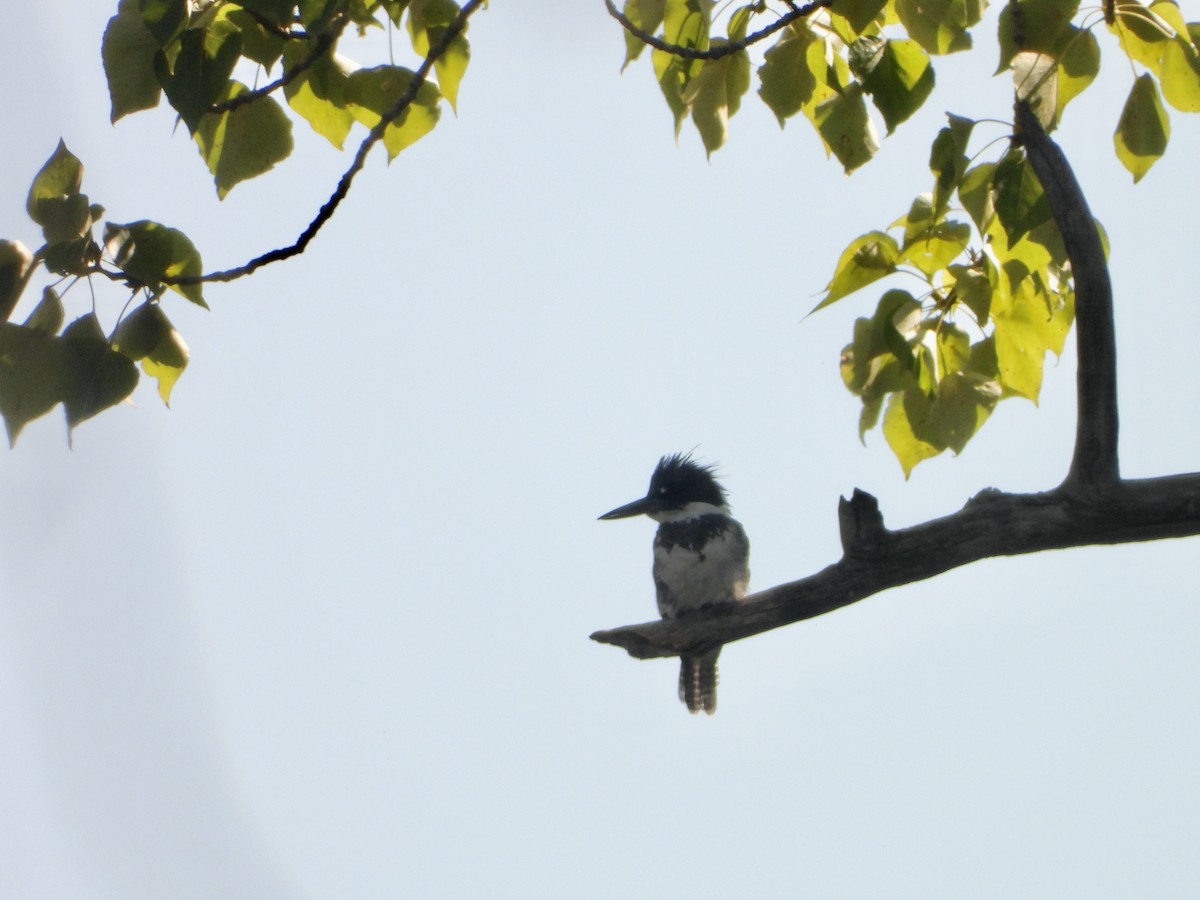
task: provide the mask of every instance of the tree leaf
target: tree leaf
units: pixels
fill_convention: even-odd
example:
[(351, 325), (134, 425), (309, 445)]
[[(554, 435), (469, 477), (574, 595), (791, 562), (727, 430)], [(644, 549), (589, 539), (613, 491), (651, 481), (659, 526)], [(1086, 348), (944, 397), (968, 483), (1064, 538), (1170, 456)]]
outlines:
[[(148, 220), (141, 220), (123, 225), (106, 224), (106, 244), (115, 245), (114, 236), (124, 231), (125, 237), (117, 254), (121, 269), (134, 281), (147, 286), (154, 294), (161, 293), (164, 277), (200, 276), (203, 271), (201, 257), (190, 240), (183, 232)], [(200, 283), (170, 286), (191, 301), (206, 308)]]
[(798, 112), (811, 101), (818, 82), (809, 64), (807, 53), (808, 48), (814, 44), (814, 37), (806, 30), (789, 28), (784, 30), (784, 36), (764, 54), (764, 63), (758, 70), (760, 84), (759, 95), (764, 102), (774, 113), (781, 127), (785, 124), (785, 120)]
[(114, 348), (136, 362), (140, 362), (144, 372), (157, 380), (159, 393), (164, 403), (169, 406), (169, 398), (174, 385), (186, 367), (190, 357), (189, 349), (158, 303), (152, 301), (143, 304), (124, 318), (114, 332), (111, 338)]
[(139, 0), (140, 14), (147, 29), (155, 39), (160, 47), (166, 47), (182, 32), (186, 24), (188, 9), (188, 0)]
[[(193, 136), (199, 148), (201, 155), (213, 176), (219, 198), (224, 199), (236, 183), (261, 175), (289, 156), (293, 148), (291, 121), (273, 97), (266, 96), (219, 114), (211, 113), (203, 117)], [(222, 102), (247, 93), (249, 89), (238, 81), (231, 81), (218, 100)]]
[(738, 111), (742, 97), (750, 87), (750, 66), (748, 54), (742, 51), (714, 60), (707, 60), (695, 77), (691, 79), (683, 96), (683, 101), (691, 108), (693, 121), (700, 134), (708, 155), (723, 145), (727, 139), (729, 117)]
[(873, 102), (883, 116), (889, 134), (902, 122), (906, 120), (922, 106), (934, 87), (934, 73), (928, 55), (915, 40), (886, 40), (862, 38), (854, 45), (865, 44), (871, 47), (868, 58), (862, 61), (860, 76), (864, 90), (871, 95)]
[[(457, 18), (461, 8), (452, 0), (411, 0), (408, 7), (408, 28), (412, 44), (417, 54), (423, 57), (427, 56), (431, 46), (441, 40), (447, 28)], [(464, 34), (459, 33), (434, 64), (438, 87), (455, 111), (459, 84), (469, 63), (470, 49)]]
[(965, 172), (969, 159), (966, 151), (975, 124), (974, 120), (948, 114), (949, 124), (941, 129), (932, 144), (929, 166), (936, 178), (932, 204), (934, 218), (939, 219), (944, 213)]
[(837, 158), (847, 174), (869, 161), (879, 149), (878, 138), (867, 111), (861, 85), (854, 83), (832, 98), (820, 104), (816, 109), (813, 119), (826, 146)]
[(1010, 290), (997, 292), (993, 301), (991, 317), (995, 327), (993, 337), (1000, 381), (1006, 393), (1024, 397), (1037, 403), (1042, 379), (1044, 356), (1048, 350), (1060, 353), (1074, 317), (1073, 298), (1069, 295), (1052, 294), (1035, 278), (1025, 278)]
[(27, 423), (47, 413), (62, 400), (65, 392), (64, 355), (56, 339), (39, 331), (9, 323), (0, 323), (0, 416), (3, 416), (10, 446), (14, 446), (19, 434)]
[[(358, 69), (349, 76), (346, 95), (350, 110), (357, 120), (371, 128), (377, 125), (409, 87), (415, 73), (403, 67), (385, 65), (367, 69)], [(440, 115), (439, 94), (436, 86), (425, 81), (419, 88), (413, 101), (385, 130), (383, 140), (391, 161), (402, 150), (433, 129)]]
[(33, 263), (33, 255), (21, 241), (0, 240), (0, 322), (6, 322), (10, 317), (23, 291), (25, 277)]
[[(315, 131), (340, 150), (354, 123), (354, 116), (347, 107), (346, 94), (350, 75), (333, 54), (325, 54), (284, 87), (285, 96), (291, 108), (304, 118)], [(285, 65), (290, 69), (307, 56), (311, 49), (291, 41), (284, 49)]]
[(27, 198), (27, 213), (34, 222), (42, 226), (53, 225), (60, 214), (56, 202), (60, 204), (72, 196), (79, 196), (83, 174), (83, 166), (77, 157), (70, 153), (61, 138), (55, 151), (39, 171), (32, 182)]
[(834, 0), (830, 8), (831, 12), (844, 18), (856, 34), (862, 34), (884, 11), (888, 4), (888, 0)]
[[(1019, 53), (1026, 51), (1050, 57), (1057, 60), (1070, 41), (1073, 29), (1070, 23), (1079, 8), (1080, 0), (1020, 0), (1015, 4), (1007, 3), (1001, 11), (998, 26), (998, 35), (1000, 46), (1000, 58), (997, 74), (1008, 68)], [(1013, 11), (1014, 4), (1019, 10), (1020, 27), (1016, 28)]]
[(1032, 229), (1050, 220), (1051, 214), (1049, 204), (1041, 185), (1023, 153), (1018, 150), (1009, 150), (997, 166), (992, 177), (993, 203), (996, 216), (1005, 231), (1009, 246), (1013, 247)]
[(1114, 137), (1116, 153), (1120, 161), (1133, 176), (1135, 182), (1139, 181), (1164, 153), (1170, 135), (1170, 123), (1166, 112), (1162, 105), (1154, 78), (1147, 73), (1142, 73), (1135, 82), (1122, 111)]
[(127, 398), (138, 384), (137, 368), (130, 359), (112, 349), (100, 328), (94, 314), (88, 314), (72, 322), (63, 333), (62, 346), (65, 352), (65, 390), (63, 398), (69, 433), (80, 423)]
[(51, 286), (45, 286), (42, 298), (24, 323), (24, 327), (51, 336), (56, 335), (62, 326), (65, 319), (65, 310), (58, 294)]
[[(665, 10), (665, 0), (626, 0), (623, 13), (635, 26), (648, 33), (654, 34), (663, 22)], [(623, 30), (626, 47), (626, 55), (622, 70), (631, 62), (638, 58), (646, 45), (642, 40), (626, 30)]]
[(1163, 96), (1165, 100), (1178, 110), (1185, 112), (1200, 112), (1200, 59), (1195, 48), (1181, 37), (1167, 44), (1164, 50), (1160, 75)]
[(929, 226), (907, 240), (899, 261), (911, 263), (925, 274), (930, 276), (943, 269), (967, 248), (971, 234), (970, 225), (953, 221), (943, 221)]
[(159, 43), (146, 25), (139, 10), (138, 0), (120, 0), (117, 13), (109, 19), (102, 40), (102, 58), (111, 102), (110, 121), (114, 123), (124, 115), (157, 106), (161, 95), (161, 88), (155, 75), (153, 65)]
[(193, 134), (210, 108), (226, 90), (228, 82), (241, 51), (241, 37), (239, 32), (219, 32), (200, 29), (186, 30), (179, 42), (179, 50), (173, 61), (169, 63), (167, 54), (160, 50), (154, 60), (155, 73), (170, 103)]
[(894, 238), (884, 232), (872, 231), (857, 238), (848, 245), (839, 258), (834, 274), (826, 287), (827, 295), (812, 311), (812, 313), (895, 271), (901, 251)]
[(912, 38), (931, 54), (939, 55), (968, 49), (973, 45), (968, 29), (979, 23), (987, 0), (895, 0), (896, 14)]
[(940, 454), (943, 449), (917, 436), (918, 430), (927, 430), (927, 424), (932, 415), (933, 402), (918, 387), (910, 387), (904, 391), (890, 394), (883, 418), (882, 430), (885, 438), (900, 463), (907, 481), (917, 463)]

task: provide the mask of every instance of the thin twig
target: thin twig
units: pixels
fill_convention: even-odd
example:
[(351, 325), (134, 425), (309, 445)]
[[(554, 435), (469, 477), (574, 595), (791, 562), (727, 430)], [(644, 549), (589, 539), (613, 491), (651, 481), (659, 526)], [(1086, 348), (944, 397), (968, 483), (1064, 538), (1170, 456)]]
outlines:
[(285, 87), (297, 78), (329, 52), (341, 35), (349, 20), (349, 16), (344, 16), (335, 28), (321, 34), (316, 37), (312, 51), (279, 78), (264, 86), (230, 98), (210, 106), (208, 112), (212, 114), (224, 114), (268, 95), (281, 88)]
[(779, 31), (794, 21), (807, 16), (819, 9), (829, 8), (835, 0), (815, 0), (801, 7), (794, 7), (771, 24), (739, 41), (733, 41), (703, 50), (670, 43), (638, 27), (614, 5), (613, 0), (604, 0), (608, 11), (628, 32), (653, 48), (681, 58), (696, 60), (714, 60), (739, 52)]

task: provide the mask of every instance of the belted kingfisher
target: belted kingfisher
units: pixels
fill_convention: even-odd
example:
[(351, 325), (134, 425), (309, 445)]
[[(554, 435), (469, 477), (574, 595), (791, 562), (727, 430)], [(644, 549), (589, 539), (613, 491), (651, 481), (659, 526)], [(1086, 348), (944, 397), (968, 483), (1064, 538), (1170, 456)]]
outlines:
[[(749, 578), (749, 541), (740, 523), (731, 517), (725, 489), (715, 480), (713, 468), (694, 461), (688, 453), (661, 457), (654, 471), (645, 497), (600, 515), (601, 521), (645, 514), (659, 523), (653, 546), (653, 573), (660, 615), (668, 620), (701, 610), (719, 608), (744, 599)], [(717, 664), (720, 646), (701, 654), (682, 654), (678, 696), (693, 714), (702, 710), (711, 715), (716, 708)]]

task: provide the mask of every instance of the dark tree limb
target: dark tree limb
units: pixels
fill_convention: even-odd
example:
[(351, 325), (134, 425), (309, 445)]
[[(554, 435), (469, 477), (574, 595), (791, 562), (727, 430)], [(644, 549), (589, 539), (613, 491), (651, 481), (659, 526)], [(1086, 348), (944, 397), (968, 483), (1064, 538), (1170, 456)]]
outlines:
[(1016, 105), (1016, 121), (1019, 138), (1046, 195), (1070, 260), (1076, 300), (1076, 338), (1078, 351), (1076, 444), (1067, 482), (1082, 488), (1106, 486), (1119, 480), (1116, 350), (1111, 283), (1104, 249), (1092, 215), (1081, 188), (1060, 148), (1049, 138), (1033, 111), (1023, 102)]
[(591, 634), (593, 640), (622, 647), (637, 658), (674, 656), (696, 647), (727, 643), (833, 611), (893, 587), (917, 582), (981, 559), (1084, 546), (1138, 542), (1200, 535), (1200, 472), (1126, 482), (1120, 479), (1117, 448), (1116, 365), (1111, 283), (1097, 227), (1066, 158), (1023, 102), (1016, 109), (1018, 137), (1045, 192), (1070, 262), (1076, 297), (1076, 316), (1078, 424), (1073, 458), (1067, 477), (1059, 487), (1040, 494), (1013, 494), (990, 489), (981, 492), (956, 513), (898, 531), (887, 530), (874, 497), (856, 489), (851, 500), (841, 499), (838, 515), (843, 557), (814, 575), (754, 594), (727, 612), (627, 626)]

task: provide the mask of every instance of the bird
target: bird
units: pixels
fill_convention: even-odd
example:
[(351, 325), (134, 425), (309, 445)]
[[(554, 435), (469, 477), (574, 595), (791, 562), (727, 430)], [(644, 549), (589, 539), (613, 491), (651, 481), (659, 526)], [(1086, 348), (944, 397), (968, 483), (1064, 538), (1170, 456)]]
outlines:
[[(715, 467), (695, 461), (690, 454), (676, 453), (661, 457), (651, 477), (646, 496), (605, 513), (598, 520), (622, 519), (644, 514), (659, 523), (653, 545), (653, 573), (659, 613), (665, 619), (674, 619), (704, 610), (720, 610), (745, 599), (749, 578), (749, 541), (741, 524), (731, 516), (726, 491), (715, 477)], [(681, 655), (679, 697), (691, 713), (715, 714), (719, 644), (715, 649)]]

